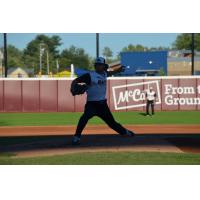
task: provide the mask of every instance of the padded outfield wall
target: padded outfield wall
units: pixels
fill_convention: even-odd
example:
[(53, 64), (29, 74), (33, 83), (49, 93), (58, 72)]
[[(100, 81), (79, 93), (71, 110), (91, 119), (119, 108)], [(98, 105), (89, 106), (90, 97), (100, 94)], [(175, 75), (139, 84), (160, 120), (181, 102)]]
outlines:
[[(146, 99), (145, 94), (146, 90), (150, 87), (153, 87), (157, 94), (155, 110), (172, 110), (176, 111), (187, 110), (200, 110), (200, 76), (186, 76), (178, 77), (123, 77), (117, 78), (113, 77), (108, 79), (107, 84), (107, 98), (109, 106), (112, 111), (144, 111)], [(72, 79), (68, 78), (57, 79), (53, 78), (45, 79), (35, 79), (31, 78), (27, 79), (16, 79), (2, 78), (0, 81), (0, 112), (81, 112), (83, 111), (86, 98), (86, 94), (79, 96), (73, 97), (70, 92), (70, 86)]]

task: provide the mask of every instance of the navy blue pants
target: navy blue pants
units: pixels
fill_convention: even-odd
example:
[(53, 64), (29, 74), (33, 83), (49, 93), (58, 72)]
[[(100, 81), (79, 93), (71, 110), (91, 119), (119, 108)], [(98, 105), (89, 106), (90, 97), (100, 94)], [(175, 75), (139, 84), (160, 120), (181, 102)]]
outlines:
[(149, 107), (151, 106), (152, 115), (154, 115), (154, 101), (148, 100), (147, 101), (146, 110), (146, 114), (149, 115)]
[(86, 125), (89, 119), (90, 119), (95, 116), (97, 116), (101, 118), (107, 125), (118, 133), (122, 135), (126, 134), (126, 129), (120, 124), (116, 122), (107, 104), (107, 101), (105, 100), (101, 101), (88, 101), (85, 106), (85, 109), (83, 114), (80, 118), (78, 123), (75, 135), (79, 137), (80, 137), (82, 132)]

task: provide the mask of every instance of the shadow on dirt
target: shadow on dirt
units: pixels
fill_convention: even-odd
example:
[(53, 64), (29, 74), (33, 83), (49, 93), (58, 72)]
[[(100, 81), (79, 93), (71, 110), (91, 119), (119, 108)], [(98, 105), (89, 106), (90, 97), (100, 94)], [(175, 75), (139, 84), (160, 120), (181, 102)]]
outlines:
[[(159, 134), (161, 135), (155, 134), (139, 134), (134, 137), (123, 137), (119, 135), (106, 134), (104, 135), (83, 135), (82, 137), (81, 144), (78, 148), (92, 147), (90, 148), (101, 147), (105, 148), (112, 147), (122, 147), (145, 146), (155, 146), (159, 145), (160, 146), (165, 145), (165, 147), (169, 146), (174, 145), (186, 152), (200, 153), (200, 134)], [(7, 152), (13, 152), (35, 150), (51, 149), (68, 148), (76, 148), (71, 145), (72, 136), (66, 135), (68, 136), (40, 136), (18, 137), (0, 137), (0, 153)]]

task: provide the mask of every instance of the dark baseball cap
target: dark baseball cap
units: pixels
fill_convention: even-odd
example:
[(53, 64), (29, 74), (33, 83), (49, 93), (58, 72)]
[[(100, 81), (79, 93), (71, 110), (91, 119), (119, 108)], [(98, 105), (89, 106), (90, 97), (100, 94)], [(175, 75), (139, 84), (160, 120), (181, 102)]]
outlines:
[(98, 64), (105, 65), (107, 68), (108, 66), (108, 64), (106, 64), (105, 59), (102, 57), (98, 57), (95, 59), (95, 63), (93, 64), (98, 65)]

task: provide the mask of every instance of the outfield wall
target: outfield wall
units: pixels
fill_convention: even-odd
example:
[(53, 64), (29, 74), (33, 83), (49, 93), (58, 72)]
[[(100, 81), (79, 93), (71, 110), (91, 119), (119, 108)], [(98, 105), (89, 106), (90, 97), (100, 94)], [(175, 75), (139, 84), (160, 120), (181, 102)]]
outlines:
[[(200, 76), (186, 76), (180, 77), (123, 77), (117, 78), (113, 77), (108, 79), (107, 84), (107, 97), (109, 106), (112, 111), (131, 111), (135, 110), (144, 111), (146, 99), (145, 98), (145, 93), (149, 86), (153, 87), (157, 94), (155, 109), (158, 110), (172, 110), (176, 111), (183, 110), (200, 110)], [(86, 98), (86, 94), (79, 96), (73, 97), (70, 92), (70, 86), (72, 79), (68, 78), (61, 78), (57, 79), (53, 78), (45, 79), (36, 79), (32, 78), (26, 79), (24, 78), (20, 79), (2, 78), (0, 81), (0, 112), (81, 112), (83, 111)]]

